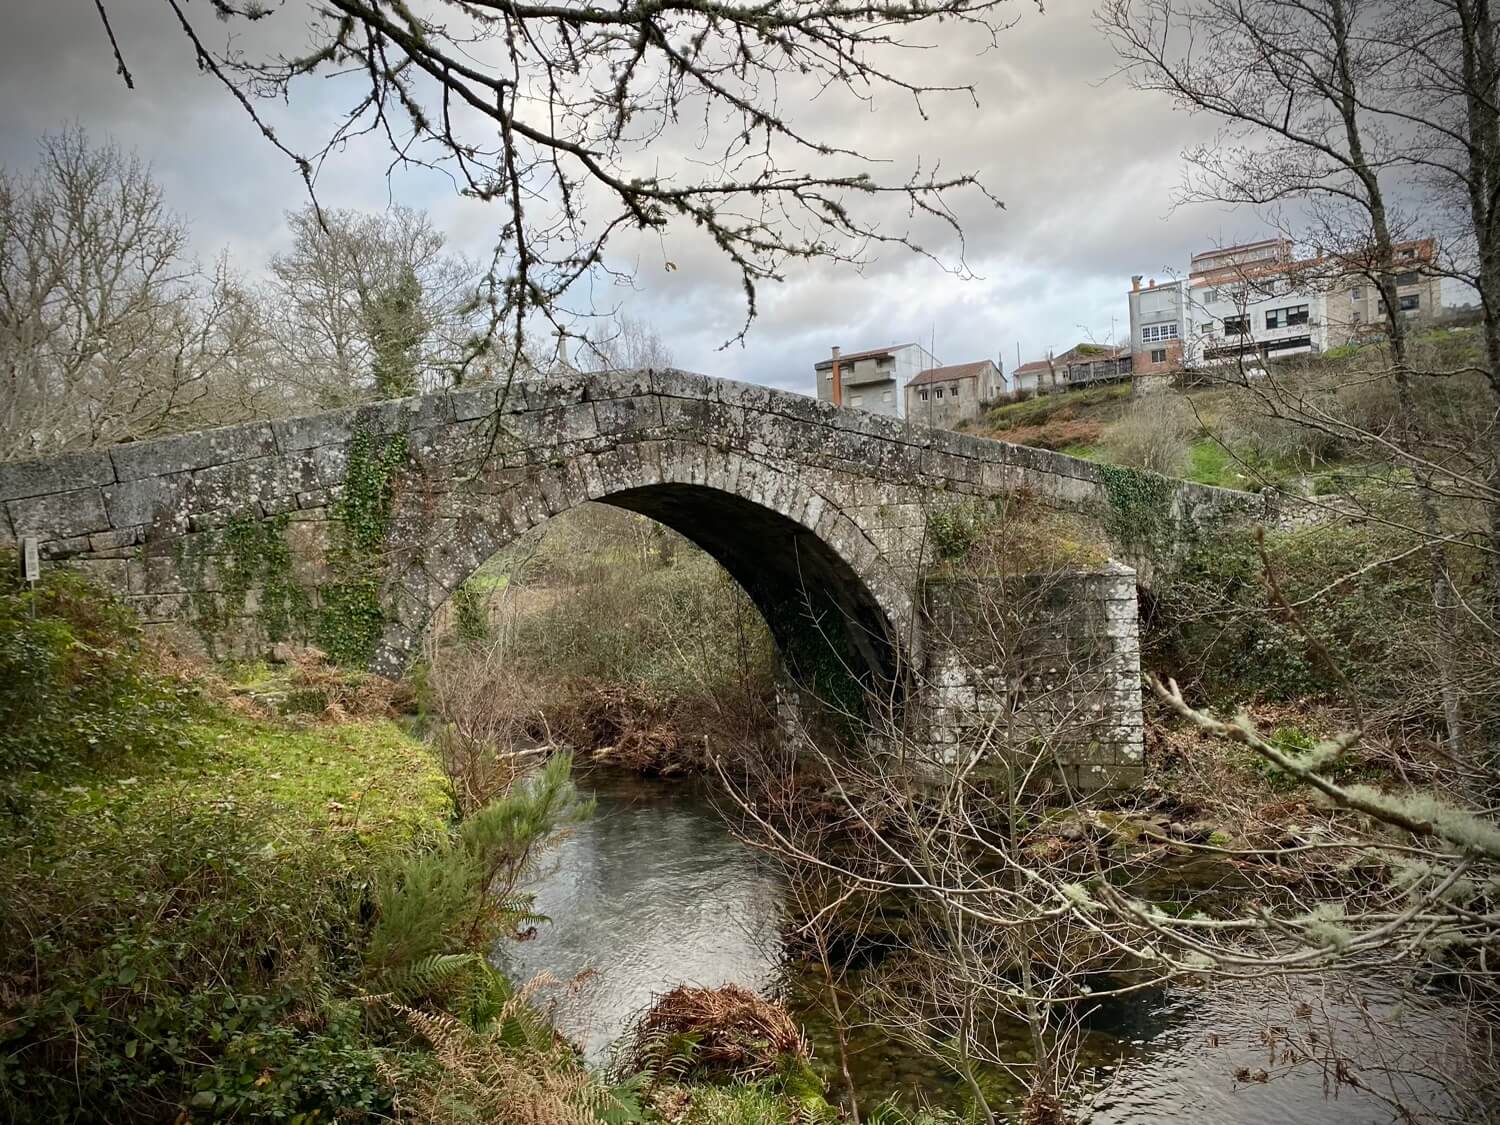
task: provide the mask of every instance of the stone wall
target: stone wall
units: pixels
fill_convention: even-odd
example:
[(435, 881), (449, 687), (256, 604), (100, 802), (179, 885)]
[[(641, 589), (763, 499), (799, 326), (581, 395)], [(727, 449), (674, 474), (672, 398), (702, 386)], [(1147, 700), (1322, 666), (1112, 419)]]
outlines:
[(977, 759), (991, 764), (1008, 751), (1024, 769), (1040, 754), (1039, 777), (1061, 776), (1079, 792), (1134, 786), (1141, 781), (1143, 744), (1141, 679), (1135, 572), (1115, 564), (1097, 572), (1032, 575), (1003, 579), (948, 579), (928, 581), (923, 607), (927, 628), (926, 662), (917, 688), (914, 739), (935, 762), (949, 766)]

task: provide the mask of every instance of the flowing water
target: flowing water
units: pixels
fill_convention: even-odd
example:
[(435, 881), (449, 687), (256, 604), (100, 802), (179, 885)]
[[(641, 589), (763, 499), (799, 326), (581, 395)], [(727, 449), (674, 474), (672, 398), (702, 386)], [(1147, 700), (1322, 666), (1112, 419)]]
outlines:
[[(808, 1030), (817, 1063), (836, 1090), (833, 1038), (808, 999), (815, 982), (783, 956), (779, 883), (752, 851), (731, 837), (706, 795), (690, 786), (597, 771), (580, 777), (580, 788), (595, 793), (598, 812), (552, 855), (534, 884), (538, 909), (552, 919), (532, 940), (500, 946), (497, 960), (519, 981), (544, 972), (574, 986), (549, 989), (558, 1025), (595, 1063), (608, 1063), (610, 1048), (654, 996), (678, 984), (717, 985), (731, 982), (779, 995)], [(1327, 985), (1304, 988), (1296, 998), (1265, 986), (1131, 999), (1094, 1019), (1083, 1050), (1095, 1125), (1189, 1122), (1193, 1125), (1356, 1125), (1399, 1120), (1375, 1092), (1327, 1083), (1323, 1067), (1289, 1063), (1288, 1041), (1368, 1057), (1383, 1048), (1392, 1070), (1412, 1069), (1429, 1056), (1453, 1060), (1456, 1040), (1439, 1007), (1427, 997), (1398, 999), (1389, 990), (1365, 989), (1366, 1013)], [(866, 1104), (891, 1095), (958, 1108), (962, 1093), (950, 1077), (879, 1029), (866, 1028), (853, 1034), (855, 1082)], [(1444, 1104), (1452, 1100), (1441, 1082), (1403, 1080), (1404, 1096)], [(1006, 1048), (1017, 1060), (1029, 1057), (1020, 1029)], [(1386, 1078), (1367, 1067), (1360, 1076), (1377, 1092)], [(1401, 1016), (1399, 1041), (1388, 1029)]]

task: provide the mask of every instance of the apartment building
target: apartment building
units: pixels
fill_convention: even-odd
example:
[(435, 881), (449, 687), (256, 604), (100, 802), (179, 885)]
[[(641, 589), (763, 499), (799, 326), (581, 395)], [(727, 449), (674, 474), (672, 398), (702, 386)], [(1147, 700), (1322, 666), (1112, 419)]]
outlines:
[(1249, 357), (1261, 360), (1322, 351), (1328, 347), (1322, 288), (1315, 285), (1311, 263), (1297, 262), (1287, 239), (1271, 239), (1193, 254), (1187, 286), (1190, 351), (1195, 362), (1209, 365)]
[(1128, 297), (1131, 331), (1130, 350), (1133, 374), (1150, 376), (1169, 373), (1190, 365), (1190, 357), (1187, 351), (1190, 335), (1188, 284), (1182, 280), (1159, 283), (1153, 278), (1144, 287), (1142, 275), (1134, 275)]
[[(1384, 331), (1387, 318), (1384, 297), (1367, 279), (1347, 276), (1325, 293), (1325, 316), (1330, 347), (1378, 336)], [(1441, 313), (1441, 277), (1436, 270), (1436, 245), (1433, 239), (1425, 239), (1402, 243), (1395, 248), (1396, 264), (1395, 279), (1399, 314), (1409, 319), (1431, 321)]]
[(987, 359), (969, 363), (931, 368), (921, 372), (906, 385), (906, 415), (911, 421), (938, 428), (954, 428), (963, 420), (978, 417), (984, 404), (993, 402), (1006, 392), (1005, 374), (996, 363)]
[[(1133, 278), (1129, 301), (1135, 374), (1164, 375), (1180, 369), (1248, 360), (1258, 363), (1300, 354), (1315, 354), (1381, 334), (1387, 317), (1382, 296), (1347, 258), (1320, 256), (1298, 259), (1288, 239), (1270, 239), (1193, 254), (1187, 279), (1142, 287), (1139, 275)], [(1433, 318), (1440, 309), (1440, 278), (1435, 269), (1436, 245), (1430, 238), (1398, 244), (1397, 296), (1401, 316), (1414, 319)]]
[[(915, 342), (844, 354), (836, 347), (830, 357), (815, 364), (816, 397), (821, 401), (833, 402), (874, 413), (905, 418), (906, 399), (902, 389), (922, 372), (941, 366), (932, 354)], [(838, 369), (835, 380), (835, 363)]]

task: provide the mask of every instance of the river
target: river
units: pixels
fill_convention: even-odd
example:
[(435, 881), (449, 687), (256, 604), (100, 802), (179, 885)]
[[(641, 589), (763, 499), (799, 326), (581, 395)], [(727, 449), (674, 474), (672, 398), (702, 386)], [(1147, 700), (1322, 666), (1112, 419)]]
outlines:
[[(836, 1062), (831, 1038), (811, 1005), (802, 1002), (811, 981), (783, 956), (779, 882), (751, 850), (732, 837), (708, 798), (691, 784), (656, 782), (607, 770), (580, 776), (580, 787), (597, 797), (597, 812), (551, 855), (532, 886), (539, 910), (553, 920), (528, 941), (504, 943), (496, 959), (518, 981), (543, 973), (580, 983), (572, 990), (553, 989), (557, 1025), (597, 1064), (607, 1064), (611, 1046), (654, 996), (676, 985), (737, 983), (782, 997), (807, 1029), (817, 1064), (832, 1081)], [(1453, 1053), (1454, 1032), (1433, 1000), (1370, 987), (1363, 993), (1373, 1024), (1340, 989), (1327, 984), (1305, 988), (1294, 998), (1267, 986), (1135, 998), (1094, 1023), (1083, 1048), (1091, 1087), (1088, 1121), (1096, 1125), (1189, 1122), (1193, 1125), (1358, 1125), (1397, 1120), (1376, 1092), (1326, 1084), (1322, 1067), (1287, 1062), (1286, 1037), (1317, 1041), (1362, 1058), (1383, 1044), (1395, 1065)], [(958, 1087), (900, 1042), (874, 1028), (856, 1033), (855, 1081), (866, 1104), (888, 1095), (958, 1107)], [(1427, 1101), (1447, 1102), (1442, 1086), (1421, 1080), (1405, 1085)], [(1399, 1044), (1380, 1025), (1403, 1015)], [(1367, 1069), (1360, 1075), (1372, 1088), (1381, 1089)], [(1014, 1050), (1025, 1050), (1018, 1030)]]

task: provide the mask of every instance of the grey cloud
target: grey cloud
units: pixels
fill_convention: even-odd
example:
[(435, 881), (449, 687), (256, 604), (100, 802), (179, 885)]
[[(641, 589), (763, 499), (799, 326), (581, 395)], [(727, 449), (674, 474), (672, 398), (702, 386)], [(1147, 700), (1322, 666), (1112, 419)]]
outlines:
[[(936, 336), (939, 355), (950, 361), (997, 353), (1013, 364), (1018, 341), (1025, 359), (1075, 342), (1082, 326), (1107, 334), (1111, 317), (1123, 318), (1129, 275), (1184, 267), (1190, 250), (1217, 239), (1256, 232), (1254, 217), (1202, 210), (1168, 213), (1181, 173), (1179, 152), (1206, 127), (1109, 77), (1115, 63), (1084, 5), (1060, 5), (1045, 15), (1018, 6), (1019, 24), (982, 52), (962, 29), (934, 28), (928, 50), (895, 52), (897, 66), (931, 81), (978, 86), (978, 109), (956, 94), (928, 97), (924, 121), (905, 96), (883, 94), (873, 109), (835, 94), (812, 100), (791, 81), (781, 85), (782, 102), (806, 130), (892, 162), (882, 167), (900, 178), (918, 161), (949, 173), (976, 171), (1007, 207), (997, 212), (973, 196), (958, 201), (973, 280), (961, 281), (924, 259), (885, 249), (862, 271), (826, 263), (795, 263), (782, 284), (762, 287), (762, 315), (744, 345), (718, 349), (740, 326), (744, 301), (733, 269), (694, 231), (620, 241), (611, 261), (639, 268), (633, 288), (599, 281), (588, 298), (653, 322), (685, 366), (807, 390), (812, 363), (834, 343), (849, 347)], [(296, 174), (213, 81), (200, 73), (160, 0), (110, 0), (108, 6), (138, 88), (124, 90), (91, 4), (16, 4), (0, 54), (0, 159), (13, 168), (30, 163), (37, 134), (76, 120), (97, 134), (109, 134), (151, 160), (206, 257), (225, 245), (245, 268), (258, 269), (283, 238), (281, 213), (305, 202)], [(487, 256), (498, 220), (492, 210), (454, 196), (446, 178), (420, 172), (384, 177), (388, 155), (368, 142), (335, 157), (319, 177), (319, 196), (334, 206), (380, 207), (389, 198), (430, 209), (459, 250)], [(290, 108), (267, 107), (280, 131), (300, 144), (326, 134), (343, 104), (337, 84), (316, 80), (301, 87)], [(306, 19), (293, 2), (275, 18), (244, 30), (249, 46), (296, 50)], [(653, 144), (649, 159), (671, 162), (694, 154), (695, 131), (684, 128)], [(947, 261), (957, 257), (958, 244), (934, 223), (915, 223), (915, 235)], [(890, 202), (863, 203), (887, 230), (905, 229), (906, 216)], [(226, 34), (204, 5), (193, 5), (214, 44)]]

